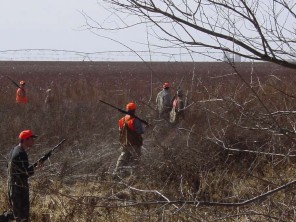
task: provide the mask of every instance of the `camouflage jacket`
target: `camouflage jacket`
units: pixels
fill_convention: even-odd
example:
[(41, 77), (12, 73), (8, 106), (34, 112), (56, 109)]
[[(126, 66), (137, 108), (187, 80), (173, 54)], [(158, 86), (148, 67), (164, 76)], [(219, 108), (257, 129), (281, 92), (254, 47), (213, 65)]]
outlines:
[(156, 99), (156, 107), (157, 109), (160, 113), (166, 110), (170, 110), (172, 106), (171, 101), (171, 95), (170, 95), (168, 90), (166, 89), (164, 89), (158, 93)]

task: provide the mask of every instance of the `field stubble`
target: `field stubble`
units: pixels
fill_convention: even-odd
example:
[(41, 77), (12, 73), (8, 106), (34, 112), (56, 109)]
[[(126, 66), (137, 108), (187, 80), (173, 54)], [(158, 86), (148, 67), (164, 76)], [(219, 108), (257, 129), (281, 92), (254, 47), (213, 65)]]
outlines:
[[(149, 68), (145, 63), (125, 63), (15, 62), (1, 62), (0, 67), (0, 100), (1, 128), (0, 138), (1, 144), (1, 176), (0, 211), (8, 207), (5, 184), (6, 178), (6, 163), (5, 156), (17, 141), (16, 137), (21, 130), (29, 128), (39, 135), (35, 145), (29, 152), (31, 162), (38, 159), (43, 153), (63, 138), (68, 139), (60, 150), (55, 153), (42, 169), (31, 178), (31, 203), (32, 221), (251, 221), (295, 221), (294, 204), (294, 191), (290, 188), (245, 205), (227, 207), (221, 206), (202, 205), (200, 201), (208, 203), (216, 202), (237, 203), (247, 200), (285, 184), (294, 179), (295, 158), (288, 155), (294, 155), (295, 145), (295, 71), (281, 68), (267, 63), (241, 63), (236, 65), (240, 76), (227, 64), (219, 63), (151, 63)], [(118, 132), (117, 120), (123, 115), (98, 102), (99, 98), (122, 108), (128, 101), (135, 101), (138, 107), (137, 114), (152, 125), (145, 131), (142, 162), (136, 177), (132, 176), (120, 182), (110, 179), (119, 153)], [(186, 119), (179, 125), (172, 126), (164, 121), (159, 121), (153, 108), (155, 97), (163, 82), (170, 82), (174, 93), (183, 75), (182, 89), (188, 90), (188, 102), (191, 106), (186, 111)], [(15, 105), (15, 87), (5, 78), (5, 74), (16, 80), (25, 80), (27, 84), (29, 103), (26, 107)], [(49, 87), (53, 91), (53, 102), (48, 106), (44, 105), (45, 92)], [(249, 85), (242, 82), (243, 77)]]

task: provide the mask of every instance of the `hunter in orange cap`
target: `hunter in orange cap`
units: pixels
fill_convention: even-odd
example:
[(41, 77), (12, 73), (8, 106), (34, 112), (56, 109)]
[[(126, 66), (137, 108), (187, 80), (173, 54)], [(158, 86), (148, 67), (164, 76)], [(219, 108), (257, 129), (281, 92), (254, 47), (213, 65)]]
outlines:
[(134, 117), (136, 109), (135, 103), (131, 102), (126, 105), (126, 111), (129, 113), (123, 117), (118, 121), (119, 125), (119, 132), (120, 134), (119, 139), (122, 149), (121, 155), (119, 157), (114, 171), (114, 175), (115, 179), (118, 175), (120, 177), (125, 176), (127, 167), (135, 167), (139, 162), (141, 155), (141, 147), (143, 143), (142, 134), (144, 133), (144, 129), (140, 120)]
[(26, 104), (27, 102), (27, 97), (25, 87), (25, 81), (21, 80), (23, 81), (20, 81), (20, 87), (17, 89), (16, 94), (16, 103), (21, 104)]
[(9, 203), (10, 203), (14, 219), (17, 221), (29, 221), (29, 211), (30, 207), (29, 194), (29, 187), (28, 178), (34, 174), (34, 165), (30, 165), (28, 159), (27, 150), (34, 145), (34, 140), (37, 136), (32, 133), (31, 130), (23, 130), (19, 135), (20, 143), (12, 149), (9, 155), (8, 162), (8, 183)]
[(22, 131), (19, 135), (19, 139), (24, 140), (25, 140), (31, 137), (36, 138), (37, 136), (32, 134), (31, 130), (26, 130)]
[(169, 82), (168, 84), (167, 82), (163, 84), (163, 88), (165, 89), (170, 87)]
[(136, 109), (136, 107), (135, 103), (131, 102), (127, 104), (126, 107), (126, 111), (131, 111)]
[(169, 90), (170, 86), (167, 82), (163, 84), (163, 89), (157, 94), (156, 101), (156, 109), (158, 112), (160, 118), (170, 119), (169, 118), (169, 114), (171, 110), (172, 106), (171, 97)]

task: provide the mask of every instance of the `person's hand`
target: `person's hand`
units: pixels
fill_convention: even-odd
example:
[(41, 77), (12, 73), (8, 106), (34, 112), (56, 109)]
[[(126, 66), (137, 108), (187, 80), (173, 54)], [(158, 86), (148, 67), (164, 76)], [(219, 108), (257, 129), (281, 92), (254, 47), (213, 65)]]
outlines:
[(42, 169), (44, 162), (43, 161), (39, 161), (36, 167), (36, 169), (39, 169), (37, 170)]

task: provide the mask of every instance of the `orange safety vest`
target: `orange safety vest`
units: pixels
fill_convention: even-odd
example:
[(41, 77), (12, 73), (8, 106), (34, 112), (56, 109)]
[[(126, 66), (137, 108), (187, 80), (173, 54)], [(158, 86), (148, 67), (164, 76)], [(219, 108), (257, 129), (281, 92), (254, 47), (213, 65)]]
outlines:
[(126, 116), (120, 119), (119, 122), (119, 128), (122, 129), (124, 125), (124, 123), (126, 123), (128, 128), (133, 131), (135, 131), (134, 124), (134, 122), (135, 118), (130, 117), (130, 115), (126, 115)]
[(143, 140), (141, 134), (138, 134), (135, 129), (134, 126), (134, 121), (135, 119), (128, 115), (126, 115), (126, 116), (120, 119), (119, 122), (120, 133), (119, 134), (119, 140), (121, 144), (123, 147), (138, 146), (138, 147), (142, 146), (143, 142)]
[(25, 89), (18, 88), (16, 92), (16, 102), (19, 103), (26, 104), (27, 102), (27, 98)]

